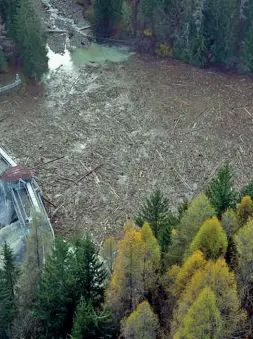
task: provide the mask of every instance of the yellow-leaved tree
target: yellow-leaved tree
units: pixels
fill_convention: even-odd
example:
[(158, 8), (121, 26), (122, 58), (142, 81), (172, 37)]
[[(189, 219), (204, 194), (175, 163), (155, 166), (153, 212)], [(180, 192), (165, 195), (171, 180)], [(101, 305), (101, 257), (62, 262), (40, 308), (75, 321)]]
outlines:
[(201, 291), (196, 299), (192, 304), (186, 314), (183, 320), (182, 325), (173, 337), (173, 339), (218, 339), (222, 338), (220, 334), (222, 326), (222, 320), (220, 312), (217, 306), (216, 297), (215, 295), (209, 287), (204, 287)]
[(220, 256), (226, 254), (228, 243), (226, 234), (221, 225), (219, 221), (215, 216), (213, 218), (206, 220), (201, 227), (192, 242), (190, 246), (189, 252), (192, 253), (197, 250), (201, 250), (204, 254), (206, 259), (216, 259)]
[(238, 204), (237, 208), (237, 212), (238, 222), (240, 227), (244, 225), (248, 220), (248, 219), (253, 217), (253, 203), (250, 196), (245, 196), (245, 198), (244, 196), (239, 204)]
[(154, 288), (157, 283), (158, 275), (158, 271), (160, 266), (161, 258), (161, 250), (157, 240), (153, 234), (152, 230), (148, 223), (144, 223), (140, 231), (142, 239), (145, 245), (144, 257), (143, 278), (145, 292), (147, 293)]
[(227, 264), (224, 259), (218, 259), (216, 262), (210, 261), (201, 269), (197, 270), (188, 283), (178, 300), (174, 313), (172, 325), (172, 332), (174, 336), (179, 330), (179, 329), (184, 327), (184, 318), (203, 288), (208, 287), (212, 290), (216, 298), (216, 303), (222, 319), (221, 338), (231, 338), (231, 335), (241, 326), (242, 326), (245, 319), (245, 313), (241, 311), (240, 304), (235, 277), (233, 272), (230, 272)]
[(144, 291), (143, 273), (144, 269), (145, 244), (139, 231), (132, 229), (126, 231), (123, 238), (118, 245), (118, 254), (115, 261), (113, 274), (107, 291), (106, 304), (115, 311), (115, 313), (120, 317), (124, 316), (126, 311), (133, 311), (137, 304), (143, 299)]
[(167, 280), (171, 283), (168, 285), (166, 290), (174, 296), (174, 297), (179, 298), (181, 294), (184, 290), (186, 286), (191, 279), (195, 272), (201, 269), (203, 269), (207, 262), (206, 261), (202, 252), (200, 251), (196, 251), (189, 257), (181, 267), (174, 265), (171, 268), (166, 275), (168, 275), (169, 280)]
[(128, 339), (138, 339), (142, 338), (149, 339), (156, 339), (159, 329), (159, 324), (157, 315), (153, 311), (147, 301), (144, 301), (138, 305), (135, 311), (132, 312), (127, 318), (122, 321), (121, 332), (123, 338)]
[(184, 253), (189, 249), (190, 244), (204, 222), (211, 217), (215, 216), (215, 210), (211, 205), (208, 199), (204, 194), (200, 194), (192, 201), (185, 213), (184, 213), (177, 230), (177, 236), (174, 238), (167, 255), (166, 258), (167, 265), (181, 263), (184, 257)]
[(253, 330), (253, 322), (252, 318), (253, 310), (253, 249), (253, 220), (249, 220), (246, 225), (240, 228), (238, 232), (235, 234), (234, 239), (238, 256), (238, 265), (237, 269), (239, 285), (241, 293), (242, 299), (242, 303), (244, 307), (247, 311), (250, 317), (251, 323), (251, 327)]

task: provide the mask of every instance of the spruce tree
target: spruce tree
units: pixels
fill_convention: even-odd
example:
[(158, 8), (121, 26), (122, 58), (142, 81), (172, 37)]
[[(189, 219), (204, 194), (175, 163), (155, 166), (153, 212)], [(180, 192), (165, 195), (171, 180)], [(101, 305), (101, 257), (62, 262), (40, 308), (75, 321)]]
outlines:
[(209, 0), (205, 9), (205, 42), (208, 49), (212, 55), (211, 61), (217, 63), (225, 65), (228, 67), (232, 66), (235, 61), (236, 46), (237, 42), (238, 34), (238, 26), (240, 13), (240, 9), (239, 5), (240, 1), (236, 0)]
[(163, 244), (163, 250), (170, 244), (170, 239), (171, 227), (175, 225), (178, 221), (176, 217), (169, 211), (168, 203), (168, 199), (163, 196), (162, 192), (158, 188), (151, 194), (150, 198), (147, 198), (139, 214), (135, 219), (135, 222), (141, 227), (146, 221), (150, 225), (153, 232), (155, 236), (158, 240), (161, 240), (161, 244)]
[(51, 256), (46, 261), (45, 267), (40, 280), (37, 293), (37, 300), (35, 304), (35, 310), (34, 314), (36, 319), (39, 320), (42, 326), (42, 330), (41, 337), (47, 339), (58, 338), (65, 335), (69, 332), (72, 325), (73, 309), (73, 304), (72, 300), (73, 292), (73, 281), (70, 273), (71, 257), (71, 252), (68, 243), (61, 240), (57, 239), (55, 243), (55, 247)]
[(99, 306), (103, 300), (104, 294), (104, 286), (107, 273), (105, 268), (98, 256), (98, 253), (93, 242), (92, 243), (91, 237), (87, 234), (85, 238), (76, 240), (74, 244), (74, 259), (72, 265), (72, 273), (74, 277), (75, 281), (75, 294), (76, 300), (79, 300), (81, 296), (87, 301), (91, 301), (95, 307)]
[(16, 284), (19, 276), (19, 271), (15, 263), (15, 257), (10, 247), (5, 243), (2, 250), (3, 267), (0, 271), (0, 332), (4, 333), (9, 336), (11, 335), (11, 330), (12, 322), (17, 311), (17, 307), (15, 291)]
[(39, 17), (34, 4), (31, 0), (20, 0), (19, 4), (17, 7), (15, 18), (15, 39), (20, 49), (20, 52), (22, 59), (25, 73), (29, 76), (36, 77), (40, 77), (47, 69), (47, 60), (46, 40)]
[(92, 339), (110, 337), (109, 334), (112, 330), (110, 326), (112, 322), (111, 315), (108, 311), (103, 311), (97, 312), (94, 308), (91, 301), (85, 301), (82, 297), (80, 301), (76, 310), (74, 322), (72, 332), (72, 339)]
[(208, 188), (206, 193), (216, 211), (218, 217), (221, 217), (222, 213), (228, 209), (236, 207), (235, 206), (237, 195), (235, 191), (233, 186), (234, 182), (233, 174), (232, 170), (227, 163), (224, 167), (219, 170), (217, 176), (211, 182)]

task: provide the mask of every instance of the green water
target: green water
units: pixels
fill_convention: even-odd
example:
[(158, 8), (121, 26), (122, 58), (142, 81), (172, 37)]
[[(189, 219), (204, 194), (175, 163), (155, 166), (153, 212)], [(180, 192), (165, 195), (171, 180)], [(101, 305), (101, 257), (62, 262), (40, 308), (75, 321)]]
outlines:
[(127, 60), (132, 53), (130, 52), (128, 48), (124, 46), (125, 47), (108, 46), (96, 44), (97, 43), (93, 43), (87, 48), (80, 48), (71, 53), (71, 57), (74, 64), (78, 66), (79, 66), (86, 63), (87, 62), (92, 62), (101, 63), (106, 61), (117, 62), (123, 62)]

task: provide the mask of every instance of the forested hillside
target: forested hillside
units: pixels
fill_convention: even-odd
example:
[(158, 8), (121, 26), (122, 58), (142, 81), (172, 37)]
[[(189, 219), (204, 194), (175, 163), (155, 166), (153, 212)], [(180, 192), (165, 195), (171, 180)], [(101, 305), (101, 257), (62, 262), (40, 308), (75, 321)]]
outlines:
[(253, 71), (253, 1), (243, 0), (136, 0), (132, 1), (128, 0), (92, 0), (92, 9), (85, 0), (78, 1), (85, 4), (86, 15), (94, 20), (96, 27), (96, 31), (99, 36), (111, 36), (123, 39), (135, 39), (139, 50), (147, 52), (155, 53), (159, 56), (172, 56), (178, 59), (200, 66), (207, 66), (211, 64), (218, 64), (239, 71)]
[(210, 182), (206, 192), (195, 197), (192, 201), (181, 204), (175, 214), (169, 210), (169, 202), (160, 190), (156, 189), (140, 208), (133, 221), (126, 221), (121, 236), (117, 238), (111, 237), (105, 240), (100, 248), (96, 248), (90, 236), (68, 242), (57, 238), (53, 249), (49, 249), (45, 266), (41, 260), (41, 239), (44, 237), (35, 221), (32, 226), (22, 267), (16, 267), (12, 252), (6, 244), (2, 251), (4, 265), (0, 272), (0, 338), (65, 338), (69, 336), (74, 339), (98, 338), (153, 339), (166, 338), (183, 339), (188, 338), (201, 339), (251, 338), (253, 332), (252, 309), (253, 213), (253, 183), (251, 182), (239, 192), (234, 189), (232, 169), (227, 165), (218, 171), (217, 176)]
[(26, 75), (34, 77), (37, 77), (47, 70), (47, 62), (46, 39), (42, 27), (38, 11), (39, 3), (33, 0), (1, 0), (0, 5), (0, 70), (7, 69), (7, 61), (15, 65), (22, 66)]

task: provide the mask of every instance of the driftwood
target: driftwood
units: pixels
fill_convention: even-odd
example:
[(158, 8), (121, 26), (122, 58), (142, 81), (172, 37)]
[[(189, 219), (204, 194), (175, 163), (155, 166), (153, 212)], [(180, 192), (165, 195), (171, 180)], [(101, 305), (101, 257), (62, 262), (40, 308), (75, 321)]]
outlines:
[(40, 167), (44, 167), (43, 166), (48, 164), (59, 160), (65, 157), (63, 156), (59, 156), (61, 157), (58, 157), (54, 159), (48, 161), (44, 163), (38, 164), (36, 167), (35, 165), (36, 169)]
[(91, 27), (92, 26), (89, 25), (79, 28), (79, 30), (83, 30), (87, 29)]
[(55, 208), (57, 208), (57, 206), (55, 205), (43, 195), (43, 200)]
[(57, 30), (47, 29), (46, 32), (49, 33), (61, 33), (59, 34), (65, 33), (69, 33), (65, 30), (61, 30), (55, 29)]
[(77, 184), (85, 178), (97, 170), (103, 166), (103, 164), (101, 164), (97, 166), (89, 171), (78, 180), (76, 181), (76, 185)]

